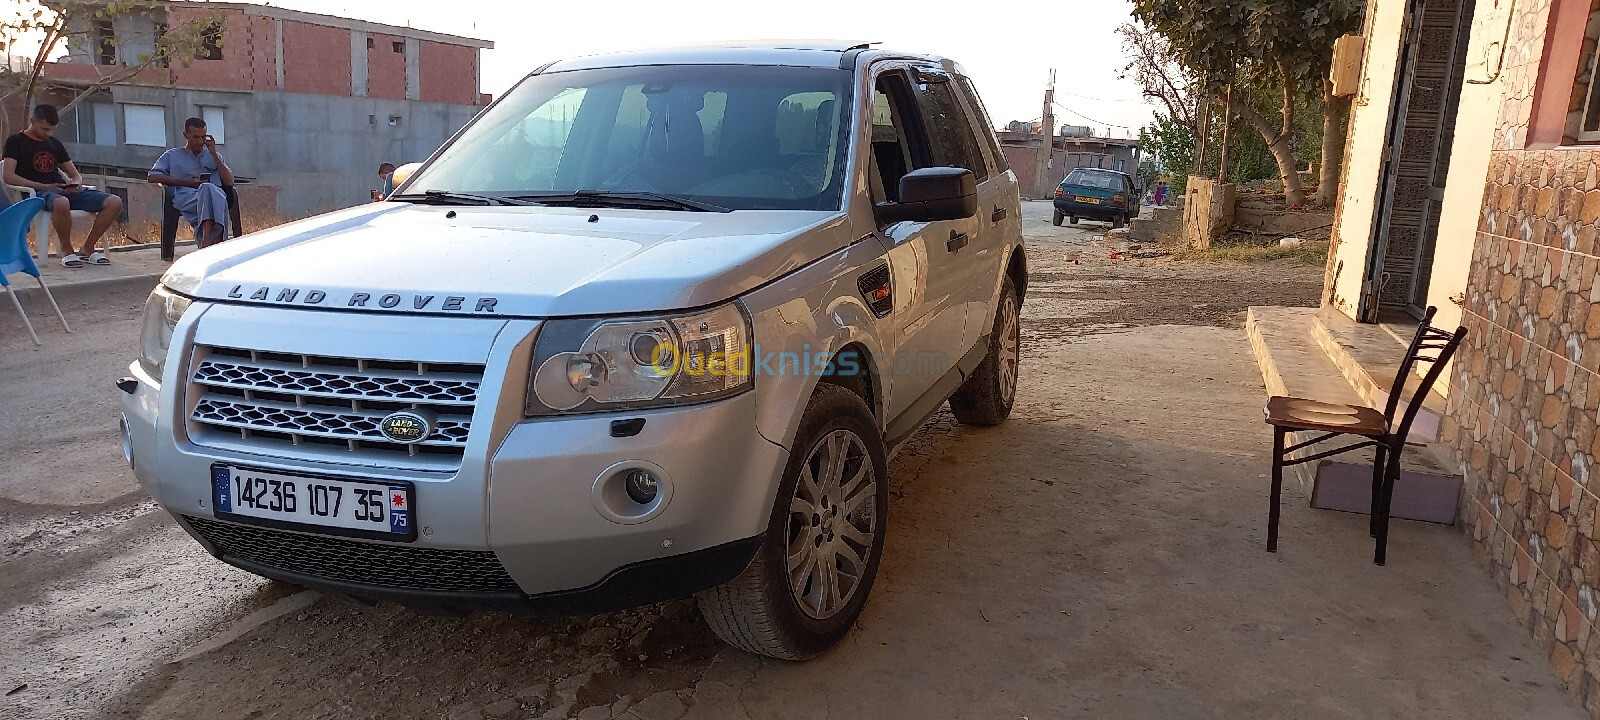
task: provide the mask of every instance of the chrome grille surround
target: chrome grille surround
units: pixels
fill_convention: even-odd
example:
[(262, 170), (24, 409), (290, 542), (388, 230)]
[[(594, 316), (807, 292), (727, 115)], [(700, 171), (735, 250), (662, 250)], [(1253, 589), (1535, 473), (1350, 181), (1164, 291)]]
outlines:
[[(387, 466), (431, 470), (451, 470), (458, 467), (471, 430), (471, 421), (482, 380), (484, 365), (447, 364), (295, 354), (198, 345), (189, 390), (190, 439), (196, 444), (280, 456), (289, 453), (337, 462), (379, 462)], [(383, 418), (398, 410), (426, 410), (438, 418), (433, 433), (417, 443), (398, 443), (384, 436), (379, 427)]]

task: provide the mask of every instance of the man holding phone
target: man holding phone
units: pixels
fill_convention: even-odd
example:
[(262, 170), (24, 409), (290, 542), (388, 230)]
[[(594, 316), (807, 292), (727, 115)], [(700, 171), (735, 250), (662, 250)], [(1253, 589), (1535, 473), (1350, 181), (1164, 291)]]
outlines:
[(202, 248), (222, 242), (229, 226), (229, 206), (224, 188), (233, 186), (234, 178), (231, 170), (221, 158), (213, 137), (206, 133), (206, 124), (202, 119), (191, 117), (185, 121), (184, 136), (186, 146), (167, 150), (158, 159), (149, 172), (148, 182), (174, 187), (174, 205), (189, 223), (195, 227), (197, 245)]
[[(33, 108), (27, 129), (7, 138), (0, 153), (0, 176), (7, 185), (31, 188), (45, 203), (46, 210), (51, 213), (55, 235), (60, 239), (63, 265), (69, 268), (82, 268), (85, 264), (110, 265), (110, 260), (95, 247), (102, 236), (121, 215), (122, 198), (83, 186), (81, 176), (60, 141), (52, 137), (60, 115), (54, 106), (42, 104)], [(71, 211), (82, 211), (96, 214), (96, 219), (81, 248), (75, 249), (71, 239)]]

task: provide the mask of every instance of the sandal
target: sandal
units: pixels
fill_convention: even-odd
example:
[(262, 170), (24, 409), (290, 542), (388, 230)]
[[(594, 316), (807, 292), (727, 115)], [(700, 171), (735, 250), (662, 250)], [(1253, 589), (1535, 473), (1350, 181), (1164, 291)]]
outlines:
[(61, 263), (65, 268), (78, 269), (84, 267), (85, 263), (81, 257), (75, 253), (71, 253), (62, 258)]
[(108, 265), (112, 264), (108, 257), (102, 251), (95, 251), (89, 255), (85, 262), (92, 265)]

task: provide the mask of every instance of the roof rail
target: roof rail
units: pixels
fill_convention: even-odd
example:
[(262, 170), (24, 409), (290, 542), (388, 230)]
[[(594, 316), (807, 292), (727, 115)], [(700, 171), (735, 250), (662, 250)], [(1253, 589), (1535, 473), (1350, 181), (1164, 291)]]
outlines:
[(839, 68), (845, 70), (854, 70), (859, 55), (863, 52), (870, 49), (877, 42), (866, 42), (849, 47), (842, 53), (839, 64)]

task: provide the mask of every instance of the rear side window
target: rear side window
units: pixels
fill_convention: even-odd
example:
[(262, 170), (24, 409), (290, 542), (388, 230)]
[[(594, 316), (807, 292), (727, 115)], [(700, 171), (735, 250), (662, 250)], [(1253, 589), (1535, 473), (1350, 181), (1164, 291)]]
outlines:
[(918, 72), (918, 82), (914, 85), (918, 103), (931, 142), (935, 165), (965, 168), (972, 171), (978, 181), (987, 179), (988, 169), (982, 158), (969, 124), (954, 95), (951, 76), (938, 73)]
[(997, 173), (1003, 173), (1009, 170), (1009, 165), (994, 133), (992, 120), (986, 110), (979, 95), (970, 79), (964, 76), (958, 76), (958, 81), (964, 91), (971, 108), (975, 111), (975, 123), (978, 127), (978, 132), (988, 147)]

